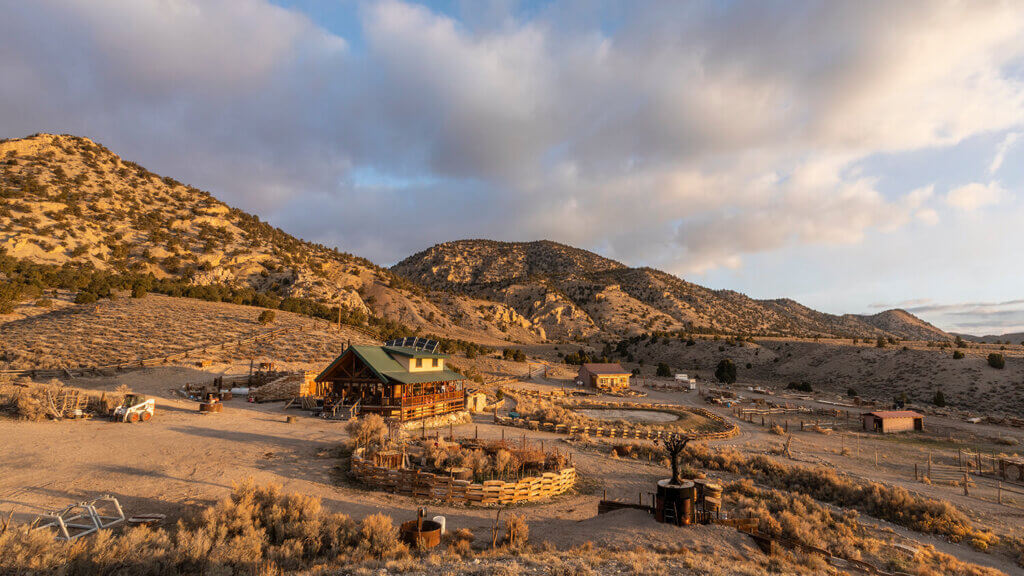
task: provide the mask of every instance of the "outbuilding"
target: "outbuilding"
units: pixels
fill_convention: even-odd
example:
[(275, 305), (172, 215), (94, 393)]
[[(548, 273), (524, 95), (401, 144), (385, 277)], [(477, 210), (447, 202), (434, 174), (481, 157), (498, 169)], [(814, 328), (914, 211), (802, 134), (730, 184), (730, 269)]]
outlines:
[(631, 373), (624, 369), (617, 363), (585, 363), (580, 368), (576, 380), (578, 385), (585, 386), (608, 392), (619, 392), (629, 389)]
[(923, 431), (923, 415), (913, 411), (905, 410), (897, 411), (884, 411), (870, 412), (862, 414), (863, 430), (881, 433), (893, 433), (909, 431)]
[(486, 406), (487, 400), (486, 394), (482, 391), (478, 390), (467, 390), (466, 395), (466, 409), (474, 413), (478, 413), (483, 412)]

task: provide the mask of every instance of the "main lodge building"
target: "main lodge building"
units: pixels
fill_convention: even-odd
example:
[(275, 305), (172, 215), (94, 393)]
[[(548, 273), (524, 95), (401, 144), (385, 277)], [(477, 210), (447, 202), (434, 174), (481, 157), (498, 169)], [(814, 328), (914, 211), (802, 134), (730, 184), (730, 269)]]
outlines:
[(418, 344), (424, 340), (420, 339), (411, 345), (351, 346), (316, 377), (317, 391), (325, 397), (325, 408), (329, 405), (352, 406), (358, 404), (359, 413), (374, 413), (401, 421), (415, 420), (465, 410), (465, 379), (461, 374), (445, 368), (446, 355), (430, 351)]

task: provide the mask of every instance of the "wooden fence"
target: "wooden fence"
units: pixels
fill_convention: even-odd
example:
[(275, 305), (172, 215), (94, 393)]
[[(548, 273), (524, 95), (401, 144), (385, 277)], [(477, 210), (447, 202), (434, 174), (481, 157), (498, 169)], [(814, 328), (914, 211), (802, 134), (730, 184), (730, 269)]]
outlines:
[(474, 483), (439, 474), (424, 472), (414, 469), (391, 469), (374, 465), (372, 461), (363, 458), (361, 449), (354, 451), (351, 460), (351, 469), (353, 476), (369, 487), (384, 491), (420, 498), (444, 501), (448, 503), (462, 503), (476, 505), (508, 505), (545, 499), (569, 491), (576, 483), (576, 468), (566, 468), (556, 472), (550, 472), (537, 476), (523, 478), (515, 482), (496, 480)]
[[(933, 485), (945, 485), (962, 490), (964, 495), (987, 501), (992, 501), (1006, 506), (1024, 507), (1024, 481), (1013, 475), (1006, 475), (1007, 466), (1000, 467), (1000, 457), (981, 454), (962, 450), (957, 452), (957, 463), (953, 465), (938, 463), (930, 455), (926, 461), (914, 464), (914, 472), (915, 480), (928, 482)], [(1011, 457), (1002, 459), (1003, 463), (1016, 460)]]
[[(581, 426), (521, 418), (515, 418), (496, 416), (494, 421), (499, 425), (531, 429), (569, 435), (582, 434), (597, 437), (632, 439), (655, 439), (668, 437), (681, 432), (670, 428), (649, 428), (602, 426)], [(685, 432), (694, 439), (703, 441), (728, 439), (739, 435), (740, 431), (739, 427), (716, 414), (703, 408), (685, 407), (685, 409), (714, 422), (721, 429), (709, 432)], [(626, 402), (605, 405), (622, 409), (639, 408), (653, 410), (680, 410), (683, 406), (672, 404), (647, 404)]]

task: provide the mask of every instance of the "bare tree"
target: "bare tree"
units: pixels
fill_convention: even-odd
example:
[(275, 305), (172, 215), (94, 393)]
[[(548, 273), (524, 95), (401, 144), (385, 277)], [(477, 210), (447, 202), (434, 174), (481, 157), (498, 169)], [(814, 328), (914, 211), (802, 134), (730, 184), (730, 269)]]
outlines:
[(686, 446), (691, 439), (689, 436), (678, 434), (672, 434), (663, 440), (663, 447), (669, 458), (672, 472), (671, 483), (676, 485), (681, 484), (682, 480), (679, 474), (679, 457)]

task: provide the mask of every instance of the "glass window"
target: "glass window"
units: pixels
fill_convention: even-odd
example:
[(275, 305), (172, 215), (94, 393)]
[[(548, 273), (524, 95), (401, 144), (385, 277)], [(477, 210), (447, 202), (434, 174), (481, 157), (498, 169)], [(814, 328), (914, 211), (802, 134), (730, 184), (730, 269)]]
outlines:
[(415, 364), (416, 367), (418, 368), (422, 368), (423, 364), (423, 359), (421, 358), (417, 358)]
[(437, 367), (439, 367), (439, 359), (435, 358), (432, 361), (432, 366), (436, 368)]

